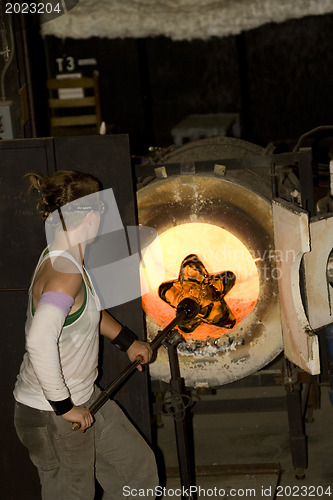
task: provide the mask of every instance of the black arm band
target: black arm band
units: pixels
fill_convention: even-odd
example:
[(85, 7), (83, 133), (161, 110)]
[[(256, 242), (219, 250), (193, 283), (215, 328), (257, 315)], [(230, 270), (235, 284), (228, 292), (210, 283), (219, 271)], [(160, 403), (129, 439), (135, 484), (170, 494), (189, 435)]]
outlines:
[(72, 409), (74, 405), (73, 404), (70, 397), (67, 398), (67, 399), (59, 401), (52, 401), (48, 400), (49, 403), (56, 414), (57, 415), (62, 415), (66, 413)]
[(137, 338), (135, 334), (128, 327), (124, 326), (123, 326), (116, 338), (112, 341), (113, 344), (121, 350), (125, 352), (128, 350), (128, 349), (133, 343)]

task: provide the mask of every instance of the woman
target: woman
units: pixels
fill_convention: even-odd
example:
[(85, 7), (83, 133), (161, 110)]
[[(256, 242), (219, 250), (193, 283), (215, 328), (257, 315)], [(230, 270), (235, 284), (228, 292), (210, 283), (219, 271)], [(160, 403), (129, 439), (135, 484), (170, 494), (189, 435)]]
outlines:
[[(38, 470), (42, 488), (42, 498), (48, 500), (89, 500), (94, 498), (95, 476), (105, 492), (103, 498), (117, 500), (123, 497), (123, 488), (144, 489), (154, 489), (158, 484), (155, 461), (152, 451), (113, 401), (108, 401), (93, 418), (88, 408), (98, 392), (94, 384), (97, 374), (99, 332), (127, 353), (131, 362), (141, 355), (143, 364), (150, 360), (151, 354), (149, 344), (137, 340), (133, 332), (120, 324), (105, 311), (100, 312), (98, 299), (84, 267), (83, 258), (86, 244), (94, 239), (97, 233), (103, 205), (99, 201), (99, 181), (91, 175), (73, 171), (62, 171), (49, 177), (32, 174), (28, 175), (31, 186), (37, 190), (40, 196), (38, 204), (42, 217), (53, 230), (54, 239), (41, 255), (31, 282), (26, 324), (26, 350), (14, 390), (15, 404), (15, 426), (20, 440), (29, 450), (30, 458)], [(71, 422), (80, 422), (80, 432), (72, 431)]]

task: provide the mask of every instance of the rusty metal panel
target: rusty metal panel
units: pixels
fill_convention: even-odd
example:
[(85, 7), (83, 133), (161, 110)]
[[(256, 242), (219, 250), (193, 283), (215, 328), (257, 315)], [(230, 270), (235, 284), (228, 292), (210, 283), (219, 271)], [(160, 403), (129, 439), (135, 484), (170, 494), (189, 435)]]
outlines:
[(317, 329), (327, 325), (333, 322), (333, 289), (328, 282), (327, 275), (327, 269), (328, 259), (333, 247), (333, 215), (325, 217), (317, 218), (310, 221), (310, 230), (311, 252), (304, 255), (305, 281), (306, 285), (307, 307), (307, 311), (310, 325), (313, 329)]
[(275, 248), (279, 256), (277, 260), (278, 278), (284, 349), (287, 358), (310, 374), (320, 374), (319, 346), (318, 338), (311, 328), (304, 309), (301, 292), (301, 285), (300, 268), (303, 255), (310, 251), (310, 241), (308, 213), (297, 206), (279, 199), (273, 201), (273, 213)]

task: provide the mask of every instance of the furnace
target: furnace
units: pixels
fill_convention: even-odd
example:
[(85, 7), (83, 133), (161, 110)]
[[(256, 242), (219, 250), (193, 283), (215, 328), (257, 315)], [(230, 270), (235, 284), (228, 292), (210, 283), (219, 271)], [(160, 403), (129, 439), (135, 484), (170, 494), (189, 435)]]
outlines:
[[(165, 268), (165, 284), (178, 280), (182, 262), (190, 255), (195, 255), (203, 267), (206, 278), (227, 273), (233, 276), (233, 286), (229, 288), (223, 297), (228, 313), (229, 323), (218, 325), (202, 321), (193, 332), (182, 332), (185, 342), (178, 347), (182, 374), (189, 386), (207, 385), (216, 386), (231, 382), (256, 371), (274, 359), (281, 351), (283, 346), (279, 306), (278, 286), (271, 201), (270, 175), (266, 168), (253, 168), (246, 171), (224, 169), (222, 165), (212, 163), (206, 171), (201, 171), (187, 160), (179, 166), (178, 174), (168, 175), (168, 163), (160, 176), (138, 191), (139, 223), (151, 227), (158, 232)], [(161, 298), (158, 287), (143, 296), (143, 306), (146, 316), (148, 338), (152, 339), (174, 316), (173, 306)], [(224, 139), (222, 143), (210, 140), (198, 141), (201, 145), (200, 153), (214, 143), (215, 154), (221, 154), (221, 148), (225, 148), (224, 154), (244, 157), (250, 153), (264, 153), (262, 149), (242, 141)], [(166, 353), (160, 349), (156, 361), (150, 365), (151, 377), (169, 381), (169, 370)], [(193, 158), (195, 143), (184, 148)], [(144, 265), (150, 266), (148, 258)]]
[[(154, 173), (137, 194), (140, 224), (154, 228), (159, 236), (158, 241), (163, 257), (165, 275), (162, 283), (144, 295), (142, 301), (146, 319), (147, 333), (149, 341), (173, 319), (178, 301), (187, 296), (197, 299), (204, 297), (204, 308), (192, 324), (181, 332), (185, 341), (178, 347), (181, 372), (188, 386), (195, 387), (224, 385), (256, 372), (275, 359), (284, 348), (286, 357), (311, 374), (319, 373), (319, 357), (318, 340), (308, 321), (307, 314), (311, 317), (311, 297), (317, 296), (309, 279), (315, 265), (318, 269), (318, 238), (310, 244), (309, 215), (300, 205), (306, 205), (311, 197), (304, 185), (305, 171), (311, 172), (311, 153), (274, 155), (259, 147), (241, 140), (228, 138), (216, 138), (193, 142), (160, 156), (158, 165), (143, 165), (137, 171)], [(156, 360), (150, 366), (151, 377), (167, 382), (170, 376), (166, 351), (160, 348)], [(325, 297), (326, 318), (322, 326), (331, 321), (328, 311), (333, 297)], [(310, 309), (306, 314), (302, 296), (309, 292)], [(144, 267), (153, 269), (155, 264), (148, 255), (144, 259)], [(307, 277), (308, 291), (302, 290), (301, 274)], [(332, 249), (328, 239), (325, 249), (327, 259)], [(294, 174), (303, 161), (301, 179)], [(320, 223), (331, 227), (332, 219), (326, 219)], [(326, 264), (323, 263), (321, 274), (326, 273)], [(324, 275), (323, 294), (327, 287)]]
[[(187, 382), (194, 385), (205, 383), (215, 386), (238, 379), (260, 368), (276, 357), (282, 348), (282, 339), (279, 312), (275, 261), (271, 210), (269, 202), (252, 190), (240, 184), (213, 176), (185, 175), (159, 181), (144, 188), (138, 195), (140, 223), (154, 227), (160, 236), (167, 280), (177, 279), (182, 260), (190, 253), (198, 254), (211, 274), (216, 274), (226, 270), (235, 274), (235, 284), (225, 296), (225, 300), (236, 319), (232, 328), (209, 325), (200, 325), (195, 332), (184, 335), (186, 342), (179, 347), (181, 369)], [(152, 339), (170, 320), (174, 314), (172, 307), (162, 300), (156, 289), (143, 296), (143, 307), (146, 314), (148, 338)], [(167, 360), (164, 352), (160, 350), (157, 361), (151, 365), (151, 374), (166, 381), (169, 377)]]

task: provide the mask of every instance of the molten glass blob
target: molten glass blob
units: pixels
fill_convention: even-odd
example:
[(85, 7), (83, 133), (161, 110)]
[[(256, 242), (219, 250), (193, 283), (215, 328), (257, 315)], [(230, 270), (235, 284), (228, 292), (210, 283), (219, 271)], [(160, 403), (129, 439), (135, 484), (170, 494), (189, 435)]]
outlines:
[[(255, 261), (258, 255), (252, 255), (246, 247), (236, 236), (222, 228), (212, 224), (195, 222), (175, 226), (160, 234), (157, 240), (149, 246), (142, 259), (140, 273), (146, 277), (143, 281), (152, 283), (150, 290), (142, 289), (142, 304), (146, 316), (148, 335), (151, 327), (155, 331), (153, 325), (163, 328), (175, 318), (175, 309), (168, 303), (161, 299), (158, 292), (160, 285), (169, 282), (178, 281), (180, 268), (186, 256), (196, 254), (199, 261), (204, 262), (204, 268), (210, 277), (218, 274), (222, 270), (226, 270), (236, 276), (233, 286), (229, 286), (219, 280), (213, 282), (217, 292), (210, 286), (206, 288), (207, 296), (219, 293), (223, 295), (223, 301), (235, 319), (235, 327), (241, 323), (253, 310), (257, 302), (259, 294), (259, 276)], [(231, 323), (229, 319), (224, 327), (213, 323), (201, 322), (193, 332), (183, 333), (184, 338), (202, 341), (210, 339), (216, 339), (231, 331)], [(193, 271), (192, 266), (186, 266), (187, 277), (191, 277)], [(195, 265), (194, 275), (197, 279), (200, 273)], [(221, 285), (226, 286), (224, 295)], [(164, 267), (161, 271), (161, 259)]]
[(186, 333), (193, 332), (200, 324), (205, 323), (230, 329), (235, 325), (236, 319), (225, 301), (224, 297), (234, 285), (236, 278), (234, 273), (230, 271), (226, 271), (216, 274), (209, 274), (198, 256), (194, 254), (190, 254), (181, 263), (178, 279), (162, 283), (158, 291), (160, 298), (176, 309), (179, 303), (184, 299), (189, 298), (194, 299), (199, 306), (199, 312), (195, 318), (183, 324), (179, 324), (179, 329)]

